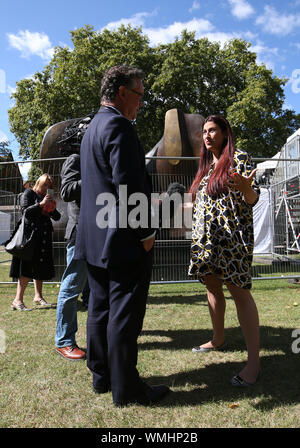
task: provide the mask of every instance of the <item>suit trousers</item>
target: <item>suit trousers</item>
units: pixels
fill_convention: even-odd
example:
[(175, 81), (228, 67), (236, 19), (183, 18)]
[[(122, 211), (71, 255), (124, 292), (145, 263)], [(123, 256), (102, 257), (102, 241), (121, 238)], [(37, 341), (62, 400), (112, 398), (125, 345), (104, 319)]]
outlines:
[(136, 367), (138, 354), (137, 340), (142, 328), (151, 276), (153, 253), (153, 249), (149, 252), (144, 251), (142, 257), (138, 262), (104, 268), (99, 267), (88, 264), (88, 278), (90, 289), (87, 324), (87, 365), (93, 375), (93, 388), (98, 389), (111, 387), (114, 402), (118, 403), (132, 399), (141, 392), (143, 385)]

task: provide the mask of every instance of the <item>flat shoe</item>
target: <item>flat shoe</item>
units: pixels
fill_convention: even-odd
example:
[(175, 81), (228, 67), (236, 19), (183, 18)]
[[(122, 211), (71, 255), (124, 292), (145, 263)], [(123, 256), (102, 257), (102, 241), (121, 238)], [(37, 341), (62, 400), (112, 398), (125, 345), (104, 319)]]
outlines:
[(202, 346), (197, 346), (192, 348), (192, 352), (202, 352), (217, 351), (221, 351), (226, 349), (227, 348), (227, 344), (224, 342), (223, 344), (217, 347), (208, 348), (200, 347)]
[(32, 309), (26, 307), (24, 303), (19, 303), (21, 304), (16, 305), (12, 303), (11, 306), (11, 310), (26, 311), (31, 311)]
[(33, 300), (33, 303), (37, 305), (47, 307), (45, 306), (50, 306), (52, 305), (48, 303), (44, 300), (46, 299), (41, 298), (37, 300)]
[(231, 380), (231, 384), (236, 387), (247, 387), (254, 386), (258, 380), (261, 376), (261, 370), (260, 370), (257, 376), (257, 378), (255, 382), (254, 383), (250, 383), (243, 379), (238, 375), (234, 376)]

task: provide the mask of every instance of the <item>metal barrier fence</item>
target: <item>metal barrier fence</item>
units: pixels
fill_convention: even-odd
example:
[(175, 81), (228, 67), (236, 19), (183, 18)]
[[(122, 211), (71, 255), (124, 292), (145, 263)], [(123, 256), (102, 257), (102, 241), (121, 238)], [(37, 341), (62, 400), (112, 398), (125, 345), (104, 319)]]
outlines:
[[(273, 184), (264, 186), (268, 191), (270, 199), (270, 217), (263, 224), (267, 229), (270, 240), (270, 250), (263, 253), (255, 253), (252, 268), (253, 280), (284, 278), (300, 278), (300, 199), (299, 174), (289, 179), (281, 177), (277, 169)], [(19, 203), (19, 195), (24, 191), (23, 180), (21, 172), (28, 163), (39, 168), (40, 172), (47, 172), (54, 178), (54, 191), (57, 207), (62, 216), (60, 221), (54, 222), (53, 249), (56, 275), (52, 282), (59, 283), (66, 264), (65, 255), (66, 242), (64, 236), (67, 219), (66, 204), (59, 197), (60, 183), (60, 171), (64, 158), (20, 162), (0, 162), (0, 284), (13, 281), (9, 276), (11, 258), (1, 245), (11, 234), (20, 216)], [(160, 229), (157, 233), (154, 255), (154, 263), (151, 283), (172, 282), (186, 282), (191, 281), (187, 274), (190, 256), (191, 233), (189, 228), (171, 228), (169, 229)], [(179, 162), (170, 164), (170, 174), (160, 174), (152, 173), (152, 179), (154, 192), (161, 193), (166, 190), (169, 184), (173, 182), (178, 182), (184, 185), (188, 191), (197, 169), (197, 157), (175, 159)], [(161, 158), (147, 157), (147, 163), (153, 165)], [(298, 168), (300, 174), (300, 159), (294, 160)], [(252, 159), (257, 162), (268, 159)]]

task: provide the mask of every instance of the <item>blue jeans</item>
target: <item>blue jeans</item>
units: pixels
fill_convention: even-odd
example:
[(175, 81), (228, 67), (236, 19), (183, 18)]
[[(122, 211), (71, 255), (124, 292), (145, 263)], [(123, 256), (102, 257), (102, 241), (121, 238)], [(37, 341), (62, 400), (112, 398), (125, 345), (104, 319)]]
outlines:
[(77, 300), (79, 295), (83, 290), (87, 280), (87, 266), (84, 260), (74, 260), (75, 245), (75, 241), (69, 241), (67, 244), (67, 266), (62, 276), (61, 285), (58, 297), (57, 308), (57, 317), (55, 341), (56, 347), (63, 347), (76, 344), (75, 335), (78, 329), (77, 322)]

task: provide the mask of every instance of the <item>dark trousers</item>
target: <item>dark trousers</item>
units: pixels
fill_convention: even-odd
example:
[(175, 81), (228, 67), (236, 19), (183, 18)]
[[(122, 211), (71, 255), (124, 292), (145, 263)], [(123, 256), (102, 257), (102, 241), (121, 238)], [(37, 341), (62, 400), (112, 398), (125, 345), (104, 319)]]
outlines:
[(93, 375), (93, 385), (95, 389), (111, 385), (113, 400), (116, 403), (132, 399), (140, 393), (142, 386), (137, 367), (137, 339), (141, 331), (146, 308), (146, 304), (151, 276), (153, 251), (145, 253), (139, 262), (106, 269), (94, 266), (88, 264), (88, 278), (90, 290), (87, 325), (87, 365)]

